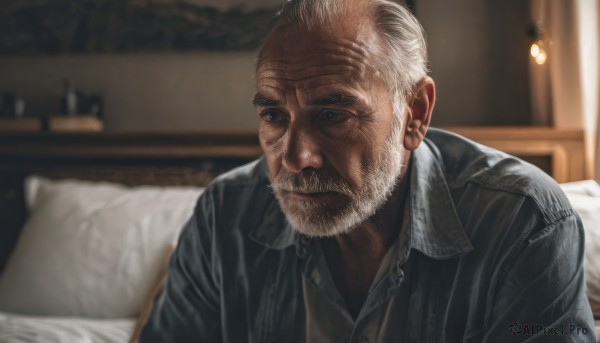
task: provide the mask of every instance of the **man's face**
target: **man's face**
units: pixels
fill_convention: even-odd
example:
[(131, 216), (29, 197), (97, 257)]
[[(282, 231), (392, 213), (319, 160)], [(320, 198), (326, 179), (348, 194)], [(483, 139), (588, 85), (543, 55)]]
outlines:
[(296, 230), (311, 236), (330, 236), (348, 232), (374, 214), (387, 200), (401, 172), (403, 154), (401, 120), (394, 116), (389, 92), (377, 75), (374, 60), (380, 52), (378, 39), (369, 24), (362, 20), (363, 24), (345, 25), (341, 24), (308, 32), (293, 28), (279, 27), (269, 37), (258, 62), (257, 73), (257, 94), (254, 101), (260, 121), (259, 138), (267, 159), (270, 178), (274, 193), (289, 221)]

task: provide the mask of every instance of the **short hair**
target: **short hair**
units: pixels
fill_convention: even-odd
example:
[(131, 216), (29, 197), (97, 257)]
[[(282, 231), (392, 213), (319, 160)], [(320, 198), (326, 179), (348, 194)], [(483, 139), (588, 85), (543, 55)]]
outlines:
[[(385, 83), (388, 87), (396, 115), (401, 116), (403, 111), (405, 99), (410, 95), (414, 86), (422, 80), (427, 74), (427, 50), (424, 30), (418, 21), (408, 9), (392, 1), (386, 0), (366, 0), (367, 9), (369, 10), (376, 30), (382, 40), (385, 55), (379, 62), (377, 66)], [(342, 14), (347, 0), (288, 0), (282, 6), (276, 16), (274, 24), (282, 22), (296, 26), (304, 27), (308, 30), (318, 26), (331, 23)]]

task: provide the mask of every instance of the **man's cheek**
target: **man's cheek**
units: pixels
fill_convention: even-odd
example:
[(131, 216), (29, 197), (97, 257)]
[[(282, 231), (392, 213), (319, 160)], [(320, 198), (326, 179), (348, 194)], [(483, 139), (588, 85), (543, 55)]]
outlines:
[(275, 146), (280, 144), (286, 131), (285, 121), (273, 123), (269, 123), (262, 120), (259, 127), (259, 138), (263, 149), (267, 146)]

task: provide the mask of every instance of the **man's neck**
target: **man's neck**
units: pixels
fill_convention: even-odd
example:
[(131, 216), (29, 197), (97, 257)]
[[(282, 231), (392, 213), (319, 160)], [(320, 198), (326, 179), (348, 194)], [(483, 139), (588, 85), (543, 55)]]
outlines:
[(339, 235), (334, 238), (325, 239), (322, 241), (324, 255), (337, 288), (346, 301), (350, 314), (356, 318), (372, 284), (382, 261), (389, 248), (397, 238), (401, 227), (403, 209), (407, 199), (409, 178), (403, 175), (402, 181), (397, 185), (388, 201), (376, 214), (367, 221), (347, 234)]

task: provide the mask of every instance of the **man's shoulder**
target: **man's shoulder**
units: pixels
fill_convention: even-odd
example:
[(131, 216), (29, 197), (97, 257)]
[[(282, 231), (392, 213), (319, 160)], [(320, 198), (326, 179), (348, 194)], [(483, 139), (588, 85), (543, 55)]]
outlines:
[(230, 217), (239, 215), (243, 212), (257, 210), (252, 206), (259, 206), (261, 202), (269, 201), (272, 196), (267, 175), (266, 164), (264, 156), (247, 164), (237, 167), (218, 176), (208, 185), (202, 195), (198, 200), (197, 209), (200, 214), (209, 211), (226, 217)]
[(244, 187), (253, 186), (260, 184), (268, 183), (268, 179), (266, 169), (266, 161), (264, 156), (241, 166), (237, 167), (222, 174), (215, 178), (215, 180), (211, 183), (210, 187), (216, 188), (231, 187)]
[(208, 186), (198, 200), (195, 210), (195, 219), (207, 230), (221, 236), (236, 235), (241, 231), (250, 231), (262, 222), (267, 213), (271, 211), (275, 200), (270, 188), (267, 173), (265, 159), (262, 157), (254, 161), (231, 170), (220, 175)]
[(434, 129), (427, 136), (426, 143), (433, 152), (443, 169), (450, 192), (470, 192), (484, 190), (500, 201), (509, 198), (523, 198), (533, 203), (542, 216), (544, 221), (548, 223), (573, 213), (567, 198), (556, 182), (547, 174), (535, 166), (518, 158), (492, 148), (485, 146), (453, 133), (446, 131)]

